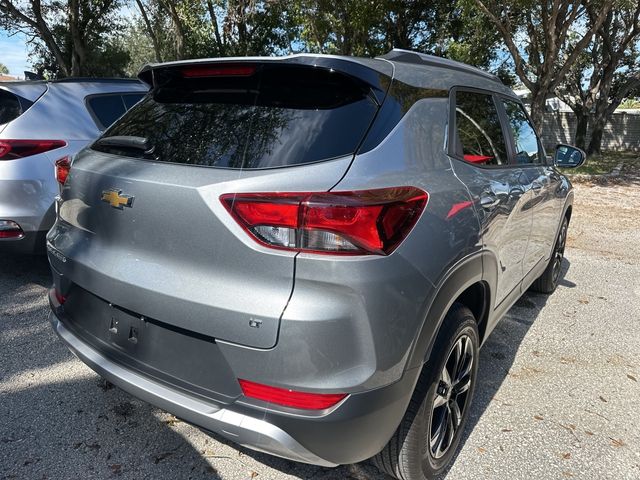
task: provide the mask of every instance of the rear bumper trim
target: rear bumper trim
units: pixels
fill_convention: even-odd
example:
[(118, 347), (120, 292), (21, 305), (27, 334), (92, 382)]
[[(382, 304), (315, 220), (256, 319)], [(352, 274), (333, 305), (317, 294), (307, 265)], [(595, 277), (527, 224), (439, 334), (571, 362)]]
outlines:
[(191, 423), (222, 436), (245, 447), (300, 462), (329, 467), (337, 465), (319, 457), (308, 450), (282, 429), (266, 421), (206, 402), (169, 388), (112, 361), (74, 335), (51, 311), (49, 318), (55, 331), (73, 353), (82, 361), (104, 378), (131, 394), (163, 409)]

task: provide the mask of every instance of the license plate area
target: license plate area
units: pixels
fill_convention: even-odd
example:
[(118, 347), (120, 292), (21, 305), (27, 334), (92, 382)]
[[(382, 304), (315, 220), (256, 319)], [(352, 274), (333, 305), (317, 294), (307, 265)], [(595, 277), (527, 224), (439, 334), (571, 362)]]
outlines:
[(151, 319), (111, 304), (74, 284), (64, 305), (64, 323), (77, 335), (109, 359), (161, 382), (178, 388), (186, 392), (224, 403), (229, 403), (240, 395), (241, 391), (231, 369), (219, 350), (214, 338), (208, 337)]

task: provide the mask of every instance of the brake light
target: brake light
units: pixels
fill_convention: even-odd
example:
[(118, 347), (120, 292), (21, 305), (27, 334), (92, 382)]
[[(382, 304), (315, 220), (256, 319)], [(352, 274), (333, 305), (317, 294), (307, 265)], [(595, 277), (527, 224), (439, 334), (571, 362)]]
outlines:
[(267, 193), (225, 194), (220, 197), (221, 201), (239, 224), (258, 242), (268, 247), (306, 252), (360, 255), (367, 254), (388, 255), (402, 242), (416, 223), (428, 200), (428, 193), (414, 187), (394, 187), (374, 190), (339, 192), (298, 193)]
[(30, 156), (46, 152), (54, 149), (63, 147), (68, 144), (62, 140), (12, 140), (0, 139), (0, 160), (11, 160)]
[(348, 395), (343, 393), (333, 394), (323, 394), (302, 392), (274, 387), (239, 379), (240, 385), (245, 396), (271, 403), (294, 408), (312, 410), (321, 410), (329, 408), (335, 405), (344, 399)]
[(71, 160), (69, 156), (65, 156), (55, 161), (55, 178), (61, 186), (65, 184), (69, 174), (71, 166)]
[(18, 239), (23, 237), (24, 233), (20, 226), (16, 222), (8, 220), (0, 220), (0, 239)]
[(221, 76), (249, 76), (255, 74), (256, 67), (252, 65), (234, 64), (216, 64), (211, 65), (195, 65), (181, 68), (182, 73), (184, 78), (220, 77)]

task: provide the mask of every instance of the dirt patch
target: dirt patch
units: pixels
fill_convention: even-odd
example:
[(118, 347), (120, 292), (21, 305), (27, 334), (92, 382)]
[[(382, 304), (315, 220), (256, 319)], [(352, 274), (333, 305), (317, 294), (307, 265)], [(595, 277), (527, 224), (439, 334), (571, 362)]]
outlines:
[(640, 260), (640, 157), (634, 160), (626, 159), (621, 176), (614, 178), (605, 178), (598, 182), (574, 183), (575, 193), (574, 207), (568, 239), (568, 246), (592, 252), (608, 257), (634, 263)]

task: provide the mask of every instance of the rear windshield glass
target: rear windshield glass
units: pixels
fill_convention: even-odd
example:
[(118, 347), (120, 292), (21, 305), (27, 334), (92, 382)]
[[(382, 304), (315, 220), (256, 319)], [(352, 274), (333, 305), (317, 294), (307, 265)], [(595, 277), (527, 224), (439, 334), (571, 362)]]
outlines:
[(0, 125), (8, 123), (19, 117), (32, 103), (26, 99), (22, 99), (16, 95), (0, 88)]
[(364, 136), (377, 110), (377, 105), (370, 95), (370, 88), (359, 80), (328, 69), (304, 66), (274, 66), (258, 65), (250, 76), (200, 76), (192, 70), (190, 78), (175, 68), (156, 76), (156, 88), (109, 129), (103, 137), (134, 138), (143, 142), (147, 149), (130, 148), (130, 142), (124, 142), (121, 149), (116, 140), (94, 144), (92, 148), (106, 152), (175, 163), (215, 167), (255, 169), (308, 163), (352, 154)]

